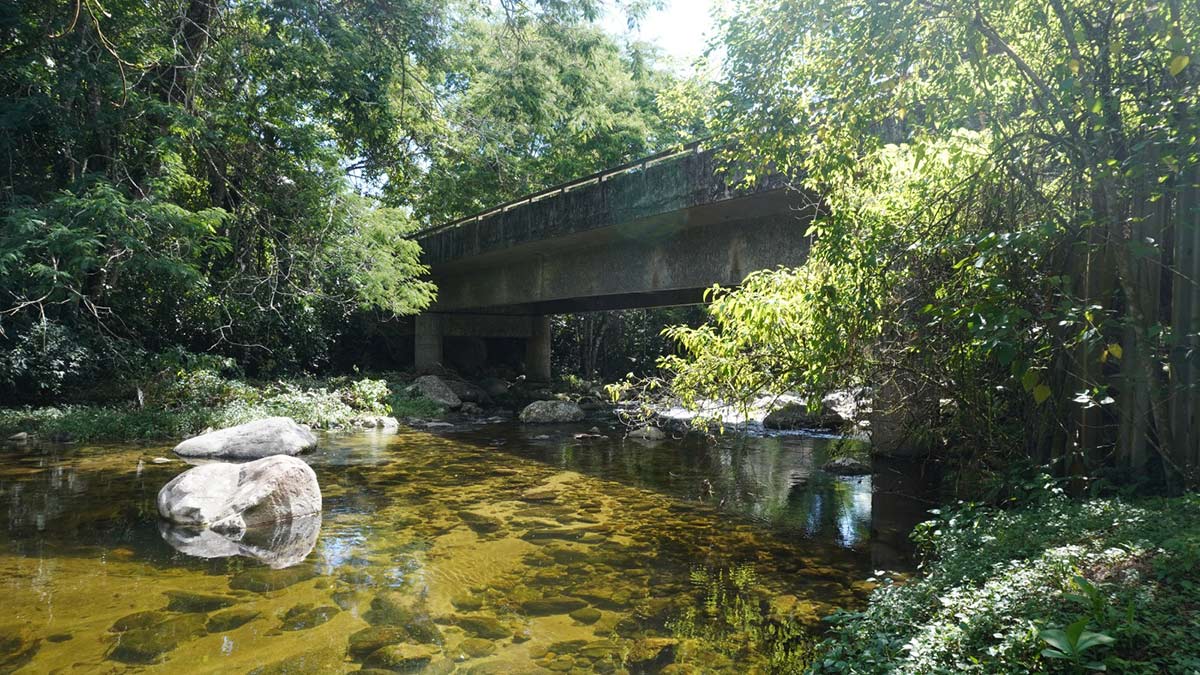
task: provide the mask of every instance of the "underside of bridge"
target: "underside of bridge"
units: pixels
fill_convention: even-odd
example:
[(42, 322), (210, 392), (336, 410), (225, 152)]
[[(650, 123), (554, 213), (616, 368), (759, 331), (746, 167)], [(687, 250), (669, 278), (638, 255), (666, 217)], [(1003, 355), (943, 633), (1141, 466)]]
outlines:
[(533, 200), (418, 235), (424, 259), (439, 290), (436, 304), (415, 320), (415, 362), (418, 370), (431, 370), (454, 360), (446, 351), (456, 338), (472, 338), (473, 350), (493, 339), (525, 341), (523, 365), (529, 379), (543, 382), (550, 378), (550, 314), (702, 303), (704, 291), (714, 285), (737, 286), (751, 271), (802, 264), (810, 247), (805, 232), (819, 204), (812, 196), (789, 189), (781, 178), (773, 177), (748, 188), (740, 188), (719, 169), (711, 152), (690, 152), (654, 164), (642, 165)]

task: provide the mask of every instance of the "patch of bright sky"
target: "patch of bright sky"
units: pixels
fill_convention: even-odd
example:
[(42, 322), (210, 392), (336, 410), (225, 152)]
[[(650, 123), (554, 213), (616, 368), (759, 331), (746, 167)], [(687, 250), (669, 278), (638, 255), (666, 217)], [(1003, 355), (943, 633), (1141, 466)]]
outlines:
[[(695, 63), (703, 54), (715, 30), (714, 11), (723, 0), (665, 0), (662, 8), (649, 11), (633, 29), (629, 28), (625, 14), (618, 9), (611, 6), (601, 24), (605, 30), (622, 38), (649, 43), (658, 47), (669, 61), (673, 69), (681, 75), (689, 75), (696, 72)], [(711, 78), (715, 75), (715, 67), (720, 61), (719, 53), (709, 58), (710, 63), (701, 74)]]

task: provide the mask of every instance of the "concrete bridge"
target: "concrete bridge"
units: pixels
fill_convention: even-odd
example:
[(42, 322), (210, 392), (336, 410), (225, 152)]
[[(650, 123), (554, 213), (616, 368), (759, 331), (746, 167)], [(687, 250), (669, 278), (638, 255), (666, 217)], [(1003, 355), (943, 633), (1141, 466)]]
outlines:
[(781, 176), (772, 176), (749, 188), (736, 188), (737, 180), (720, 171), (713, 153), (692, 145), (679, 152), (663, 153), (540, 192), (462, 219), (416, 233), (438, 291), (437, 303), (415, 319), (415, 366), (427, 371), (467, 353), (475, 365), (523, 341), (523, 364), (529, 380), (545, 381), (550, 378), (550, 316), (554, 314), (699, 303), (711, 285), (737, 286), (750, 271), (802, 264), (810, 246), (805, 234), (818, 200), (789, 189)]

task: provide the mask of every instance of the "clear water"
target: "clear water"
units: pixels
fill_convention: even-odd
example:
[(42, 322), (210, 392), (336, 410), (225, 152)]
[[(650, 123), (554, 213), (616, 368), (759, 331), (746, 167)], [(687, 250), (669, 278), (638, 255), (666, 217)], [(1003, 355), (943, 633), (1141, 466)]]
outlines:
[[(372, 667), (431, 672), (715, 672), (773, 668), (763, 626), (784, 624), (820, 631), (819, 617), (835, 609), (862, 606), (874, 571), (905, 566), (905, 535), (926, 506), (916, 495), (923, 483), (899, 467), (878, 467), (874, 477), (835, 477), (819, 471), (830, 440), (799, 436), (633, 442), (606, 428), (606, 438), (575, 438), (591, 422), (579, 427), (524, 427), (504, 423), (443, 431), (328, 435), (307, 459), (317, 471), (326, 504), (318, 527), (284, 529), (228, 546), (243, 555), (204, 559), (158, 524), (154, 499), (160, 487), (188, 466), (179, 461), (155, 464), (170, 448), (124, 445), (0, 450), (0, 609), (0, 672), (349, 672)], [(722, 613), (726, 604), (755, 615), (731, 623)]]

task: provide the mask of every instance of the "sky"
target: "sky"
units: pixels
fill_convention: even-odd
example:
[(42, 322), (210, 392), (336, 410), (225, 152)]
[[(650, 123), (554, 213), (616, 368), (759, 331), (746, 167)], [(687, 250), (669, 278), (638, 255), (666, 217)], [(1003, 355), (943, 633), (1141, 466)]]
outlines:
[(650, 11), (632, 33), (628, 28), (625, 17), (621, 12), (610, 12), (605, 18), (603, 24), (605, 29), (612, 33), (657, 45), (666, 55), (675, 61), (675, 67), (680, 74), (692, 73), (691, 63), (701, 55), (714, 28), (711, 13), (718, 0), (666, 0), (662, 9)]

